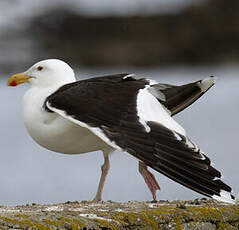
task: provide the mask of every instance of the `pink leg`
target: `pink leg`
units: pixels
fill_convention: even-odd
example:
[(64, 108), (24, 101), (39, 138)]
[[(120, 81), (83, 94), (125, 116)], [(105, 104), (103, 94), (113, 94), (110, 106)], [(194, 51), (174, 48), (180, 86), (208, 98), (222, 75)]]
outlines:
[(102, 171), (101, 175), (100, 180), (97, 191), (95, 198), (94, 197), (93, 202), (98, 202), (102, 200), (102, 193), (106, 177), (108, 173), (110, 166), (108, 154), (107, 156), (105, 153), (104, 158), (104, 162), (102, 166), (101, 167), (101, 171)]
[(153, 197), (153, 200), (156, 201), (156, 191), (159, 190), (160, 190), (160, 186), (158, 184), (153, 174), (152, 173), (148, 171), (147, 166), (146, 164), (140, 161), (139, 162), (139, 171), (142, 176), (143, 176), (144, 180), (146, 183), (149, 189), (150, 190)]

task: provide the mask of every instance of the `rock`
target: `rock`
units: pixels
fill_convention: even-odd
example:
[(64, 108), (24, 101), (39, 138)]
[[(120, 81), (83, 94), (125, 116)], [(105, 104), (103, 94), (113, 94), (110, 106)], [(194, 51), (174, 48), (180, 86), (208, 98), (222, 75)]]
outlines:
[(184, 224), (183, 227), (184, 230), (216, 230), (217, 228), (218, 227), (214, 224), (210, 223), (195, 223), (194, 225), (192, 224)]
[[(210, 200), (205, 201), (197, 200), (197, 205), (193, 204), (193, 201), (162, 201), (154, 203), (148, 202), (141, 202), (135, 201), (124, 203), (119, 203), (110, 201), (100, 203), (68, 201), (64, 203), (51, 205), (31, 205), (8, 207), (4, 206), (0, 208), (0, 229), (51, 229), (75, 229), (94, 230), (110, 229), (145, 230), (149, 229), (155, 230), (159, 229), (166, 230), (217, 230), (230, 229), (235, 230), (239, 228), (239, 205), (230, 205)], [(183, 206), (178, 205), (183, 203)]]

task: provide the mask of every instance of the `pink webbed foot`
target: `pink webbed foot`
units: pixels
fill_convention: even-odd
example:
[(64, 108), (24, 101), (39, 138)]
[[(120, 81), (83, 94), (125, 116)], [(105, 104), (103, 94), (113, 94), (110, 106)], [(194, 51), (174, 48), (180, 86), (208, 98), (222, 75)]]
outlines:
[(156, 191), (161, 189), (160, 188), (160, 187), (157, 182), (153, 174), (147, 169), (147, 165), (144, 163), (140, 161), (139, 162), (139, 171), (142, 176), (143, 176), (144, 180), (148, 187), (151, 192), (153, 199), (153, 201), (156, 201)]

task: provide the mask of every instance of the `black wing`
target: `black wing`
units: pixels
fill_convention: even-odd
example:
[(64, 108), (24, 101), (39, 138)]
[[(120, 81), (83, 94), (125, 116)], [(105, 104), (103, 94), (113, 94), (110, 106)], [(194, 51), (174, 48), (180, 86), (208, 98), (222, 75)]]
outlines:
[(221, 180), (221, 173), (211, 166), (209, 158), (202, 153), (186, 136), (165, 127), (164, 123), (149, 121), (145, 121), (146, 125), (151, 129), (148, 133), (140, 121), (137, 111), (137, 96), (139, 91), (143, 89), (148, 85), (148, 81), (144, 79), (137, 80), (129, 78), (125, 78), (126, 75), (117, 75), (112, 78), (110, 77), (98, 78), (76, 82), (64, 86), (46, 99), (46, 106), (51, 110), (57, 112), (64, 111), (65, 117), (70, 119), (77, 124), (81, 123), (85, 124), (93, 132), (100, 137), (104, 134), (104, 139), (108, 144), (131, 154), (157, 171), (167, 176), (173, 180), (189, 188), (207, 196), (230, 202), (235, 198), (230, 194), (231, 188)]

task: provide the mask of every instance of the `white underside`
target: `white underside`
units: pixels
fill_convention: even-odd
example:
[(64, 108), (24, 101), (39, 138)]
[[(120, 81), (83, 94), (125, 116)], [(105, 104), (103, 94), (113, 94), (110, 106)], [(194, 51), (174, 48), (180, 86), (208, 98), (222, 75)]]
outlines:
[(79, 154), (99, 150), (106, 152), (111, 152), (113, 149), (100, 138), (93, 133), (88, 129), (72, 122), (69, 120), (56, 113), (50, 113), (45, 111), (42, 106), (46, 97), (55, 91), (55, 89), (49, 89), (41, 90), (35, 87), (30, 88), (24, 96), (24, 100), (23, 107), (25, 125), (28, 131), (31, 136), (37, 143), (46, 148), (53, 151), (68, 154)]

